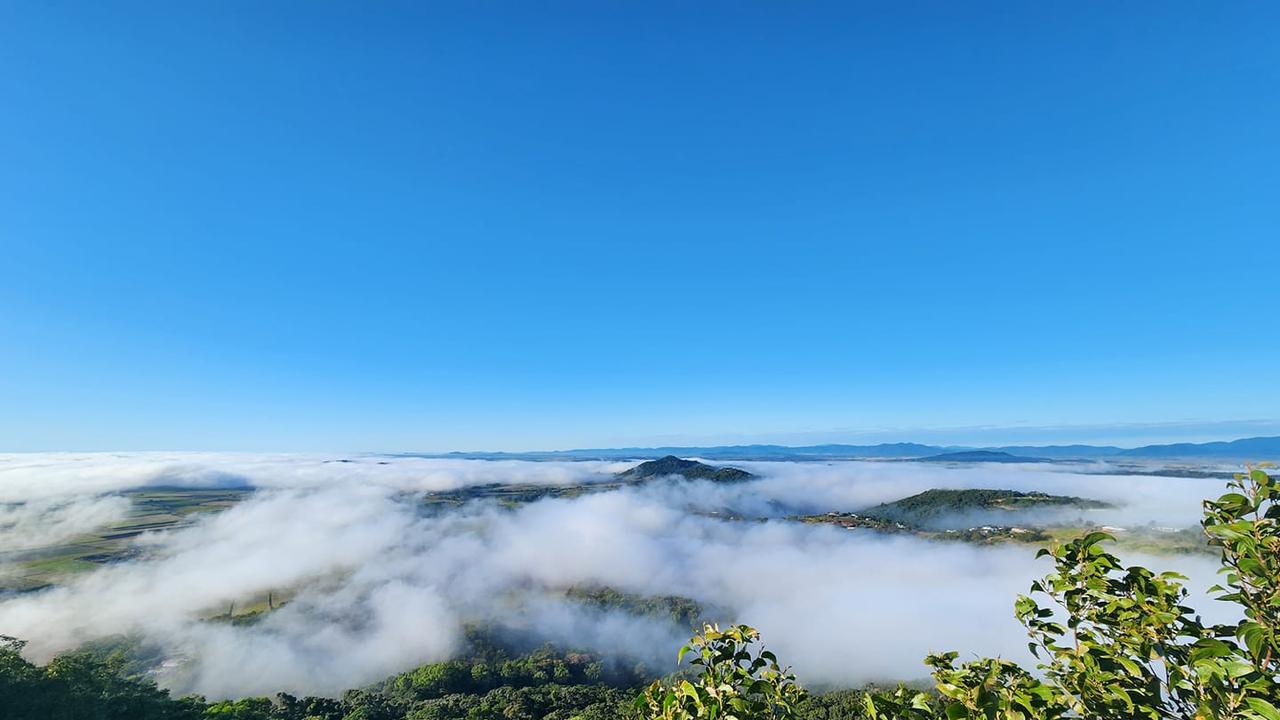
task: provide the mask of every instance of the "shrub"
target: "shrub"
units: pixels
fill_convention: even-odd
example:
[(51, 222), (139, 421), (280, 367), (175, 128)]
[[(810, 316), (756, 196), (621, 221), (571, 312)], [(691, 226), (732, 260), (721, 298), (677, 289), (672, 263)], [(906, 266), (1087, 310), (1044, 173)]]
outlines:
[(759, 633), (753, 628), (740, 624), (722, 631), (717, 625), (709, 624), (678, 652), (677, 664), (689, 653), (693, 653), (691, 664), (702, 669), (695, 681), (680, 679), (668, 685), (656, 680), (637, 700), (636, 708), (643, 716), (654, 720), (733, 719), (789, 720), (795, 716), (795, 706), (805, 695), (788, 669), (781, 668), (772, 652), (760, 649), (753, 655), (752, 650), (759, 641)]

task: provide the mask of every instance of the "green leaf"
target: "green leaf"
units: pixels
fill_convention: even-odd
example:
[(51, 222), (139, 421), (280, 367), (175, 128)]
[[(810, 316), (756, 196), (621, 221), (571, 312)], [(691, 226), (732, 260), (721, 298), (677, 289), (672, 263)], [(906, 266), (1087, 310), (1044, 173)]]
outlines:
[(1247, 698), (1245, 701), (1249, 708), (1259, 715), (1267, 720), (1280, 720), (1280, 710), (1270, 702), (1261, 698)]

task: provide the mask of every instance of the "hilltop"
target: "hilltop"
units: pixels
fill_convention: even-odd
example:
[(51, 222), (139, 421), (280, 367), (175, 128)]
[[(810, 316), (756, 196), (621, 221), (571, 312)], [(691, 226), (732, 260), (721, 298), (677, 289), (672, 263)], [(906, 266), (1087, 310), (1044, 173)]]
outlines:
[[(1001, 542), (1042, 543), (1054, 536), (1073, 537), (1098, 528), (1077, 521), (1074, 525), (1044, 524), (1051, 517), (1028, 515), (1023, 511), (1043, 509), (1099, 509), (1112, 507), (1106, 503), (1091, 499), (998, 489), (933, 489), (895, 501), (885, 503), (856, 512), (830, 512), (814, 515), (794, 516), (790, 519), (811, 524), (830, 524), (853, 530), (865, 530), (890, 534), (909, 534), (923, 539), (987, 544)], [(1140, 540), (1159, 550), (1183, 551), (1183, 537), (1143, 534)], [(1193, 540), (1186, 547), (1197, 551), (1204, 543)]]
[(1043, 493), (993, 489), (932, 489), (896, 501), (885, 503), (863, 510), (861, 515), (884, 521), (905, 523), (911, 525), (925, 525), (946, 515), (979, 511), (1018, 511), (1045, 508), (1104, 509), (1112, 506), (1100, 501), (1070, 496), (1060, 496)]
[(635, 481), (666, 476), (680, 476), (686, 479), (704, 479), (716, 482), (738, 482), (753, 479), (757, 476), (746, 471), (731, 467), (716, 467), (696, 461), (682, 459), (671, 454), (660, 459), (644, 462), (615, 476), (621, 481)]

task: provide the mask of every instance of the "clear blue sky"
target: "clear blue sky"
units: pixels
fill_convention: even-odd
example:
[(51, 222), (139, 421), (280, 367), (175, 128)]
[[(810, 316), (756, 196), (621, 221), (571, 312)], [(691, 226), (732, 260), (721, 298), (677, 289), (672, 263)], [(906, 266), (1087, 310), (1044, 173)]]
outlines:
[(1113, 440), (1280, 434), (1280, 309), (1275, 280), (1280, 247), (1280, 5), (1272, 3), (623, 3), (31, 2), (0, 4), (0, 449), (214, 449), (369, 450), (517, 449), (684, 442), (910, 439)]

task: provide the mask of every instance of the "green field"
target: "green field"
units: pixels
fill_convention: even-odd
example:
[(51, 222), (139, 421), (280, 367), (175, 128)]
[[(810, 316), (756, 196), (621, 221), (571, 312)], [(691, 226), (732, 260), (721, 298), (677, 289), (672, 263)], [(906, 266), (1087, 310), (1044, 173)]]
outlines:
[(244, 489), (205, 489), (152, 488), (122, 493), (133, 503), (127, 518), (60, 544), (11, 552), (0, 551), (0, 591), (31, 591), (52, 585), (72, 575), (104, 565), (138, 556), (140, 552), (134, 545), (134, 539), (146, 532), (160, 532), (189, 524), (199, 515), (219, 512), (242, 500), (251, 491)]

